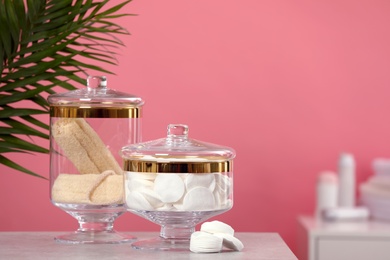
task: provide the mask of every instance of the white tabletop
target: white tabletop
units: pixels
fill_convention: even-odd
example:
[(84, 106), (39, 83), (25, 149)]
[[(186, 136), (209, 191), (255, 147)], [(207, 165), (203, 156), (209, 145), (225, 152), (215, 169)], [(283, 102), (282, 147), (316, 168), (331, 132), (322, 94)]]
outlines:
[[(265, 259), (269, 260), (278, 259), (288, 260), (297, 259), (282, 239), (277, 233), (237, 233), (234, 235), (244, 243), (244, 249), (240, 252), (236, 252), (225, 250), (221, 253), (203, 254), (189, 252), (151, 251), (145, 251), (133, 249), (129, 243), (123, 244), (100, 244), (96, 245), (86, 244), (81, 245), (61, 244), (54, 241), (55, 236), (63, 233), (55, 232), (0, 232), (0, 259), (53, 259), (57, 260), (64, 259), (70, 259), (74, 260), (81, 259), (132, 259), (167, 259), (171, 260), (180, 259), (211, 259), (215, 260), (222, 259), (226, 260), (247, 259), (254, 259), (258, 260)], [(155, 238), (158, 234), (149, 232), (132, 232), (131, 235), (135, 236), (139, 239)]]

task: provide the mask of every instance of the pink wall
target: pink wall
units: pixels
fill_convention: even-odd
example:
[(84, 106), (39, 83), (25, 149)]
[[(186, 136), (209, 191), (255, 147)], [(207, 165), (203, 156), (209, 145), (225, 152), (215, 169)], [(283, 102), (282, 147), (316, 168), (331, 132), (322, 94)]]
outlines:
[[(314, 211), (316, 175), (324, 169), (334, 170), (339, 153), (346, 150), (356, 156), (358, 182), (364, 181), (371, 173), (370, 163), (374, 157), (390, 157), (390, 122), (388, 114), (390, 110), (390, 2), (378, 0), (350, 1), (269, 1), (247, 0), (243, 1), (207, 0), (193, 1), (171, 0), (167, 1), (135, 1), (126, 7), (126, 11), (140, 15), (122, 19), (121, 24), (131, 32), (133, 36), (123, 37), (126, 46), (119, 57), (120, 66), (112, 68), (117, 75), (108, 77), (111, 88), (142, 96), (146, 101), (144, 113), (144, 140), (164, 137), (168, 123), (184, 123), (190, 125), (190, 137), (232, 147), (238, 152), (235, 162), (235, 204), (232, 210), (216, 218), (232, 225), (238, 231), (278, 232), (294, 250), (295, 246), (296, 217), (300, 214), (310, 214)], [(75, 220), (50, 204), (48, 182), (0, 166), (0, 230), (75, 230)], [(158, 230), (158, 226), (131, 214), (126, 214), (117, 220), (117, 229), (127, 231)], [(14, 155), (18, 161), (31, 160), (31, 168), (47, 177), (49, 158), (45, 155)]]

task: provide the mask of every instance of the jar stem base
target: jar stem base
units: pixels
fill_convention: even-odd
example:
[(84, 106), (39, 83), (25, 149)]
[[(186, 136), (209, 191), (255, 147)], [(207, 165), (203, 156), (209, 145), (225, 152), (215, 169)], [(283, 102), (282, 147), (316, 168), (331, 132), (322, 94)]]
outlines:
[(74, 244), (111, 244), (128, 243), (136, 241), (136, 237), (118, 232), (114, 230), (96, 231), (92, 230), (86, 231), (77, 230), (77, 231), (62, 235), (55, 237), (54, 240), (59, 243)]
[(135, 241), (136, 237), (126, 234), (120, 233), (114, 230), (114, 223), (117, 218), (124, 213), (123, 205), (99, 205), (77, 204), (73, 204), (53, 203), (57, 206), (75, 218), (79, 224), (77, 231), (55, 237), (55, 241), (59, 243), (76, 244), (109, 244), (130, 243)]
[(136, 242), (132, 244), (132, 247), (136, 249), (147, 250), (151, 250), (174, 251), (189, 251), (191, 234), (196, 230), (193, 226), (172, 226), (168, 225), (161, 227), (160, 236), (155, 238), (145, 240), (141, 240)]
[(141, 240), (131, 244), (134, 249), (147, 250), (170, 251), (189, 251), (190, 245), (190, 239), (183, 239), (167, 238), (158, 237), (146, 240)]

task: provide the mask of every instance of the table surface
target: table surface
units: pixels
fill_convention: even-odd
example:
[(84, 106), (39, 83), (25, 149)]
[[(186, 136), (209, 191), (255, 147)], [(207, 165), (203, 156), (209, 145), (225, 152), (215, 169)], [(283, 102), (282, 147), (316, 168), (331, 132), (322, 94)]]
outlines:
[[(276, 259), (290, 260), (297, 259), (278, 233), (242, 233), (238, 232), (234, 235), (244, 243), (244, 249), (240, 252), (225, 250), (219, 253), (195, 253), (183, 251), (176, 252), (168, 251), (154, 251), (133, 249), (130, 243), (120, 244), (80, 244), (76, 245), (56, 243), (53, 239), (56, 236), (67, 232), (0, 232), (0, 259), (53, 259), (57, 260), (64, 259), (70, 259), (74, 260), (81, 259), (148, 259), (167, 259), (171, 260), (180, 259), (211, 259), (215, 260), (222, 259), (226, 260), (247, 259), (254, 259), (258, 260), (265, 259), (269, 260)], [(131, 235), (136, 236), (139, 240), (157, 237), (159, 233), (149, 232), (132, 232)]]

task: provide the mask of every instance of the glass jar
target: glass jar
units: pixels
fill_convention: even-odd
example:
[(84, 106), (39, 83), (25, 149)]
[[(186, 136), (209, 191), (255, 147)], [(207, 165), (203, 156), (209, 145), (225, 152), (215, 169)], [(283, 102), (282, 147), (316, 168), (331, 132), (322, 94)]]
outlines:
[(118, 233), (113, 228), (114, 220), (124, 212), (123, 189), (123, 172), (119, 152), (124, 143), (131, 144), (141, 141), (141, 124), (143, 100), (139, 97), (115, 91), (107, 87), (107, 78), (103, 77), (88, 77), (86, 88), (76, 90), (65, 93), (49, 95), (48, 100), (50, 108), (50, 198), (53, 204), (76, 218), (79, 223), (79, 229), (75, 232), (56, 237), (57, 242), (74, 243), (117, 243), (133, 241), (134, 237)]
[(121, 152), (124, 161), (125, 179), (125, 205), (128, 210), (161, 226), (160, 236), (154, 239), (135, 242), (132, 246), (138, 249), (181, 250), (189, 250), (190, 237), (196, 225), (209, 218), (229, 210), (233, 205), (233, 160), (235, 153), (234, 149), (188, 138), (188, 125), (170, 124), (167, 130), (167, 137), (153, 141), (125, 146)]

